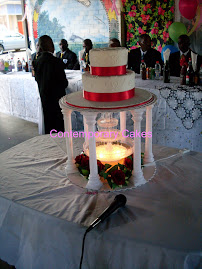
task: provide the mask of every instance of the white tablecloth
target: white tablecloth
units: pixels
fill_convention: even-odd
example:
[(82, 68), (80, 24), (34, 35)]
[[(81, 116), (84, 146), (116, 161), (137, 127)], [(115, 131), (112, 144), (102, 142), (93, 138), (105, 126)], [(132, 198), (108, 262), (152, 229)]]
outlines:
[[(112, 202), (116, 193), (109, 193), (87, 194), (85, 189), (80, 188), (69, 182), (64, 172), (64, 165), (66, 160), (65, 141), (61, 138), (52, 138), (48, 135), (33, 138), (0, 154), (1, 171), (0, 176), (0, 258), (15, 265), (17, 269), (61, 269), (65, 268), (72, 269), (78, 269), (81, 252), (82, 238), (86, 227)], [(142, 268), (149, 269), (187, 269), (186, 264), (195, 253), (198, 260), (200, 253), (200, 208), (201, 154), (195, 152), (181, 153), (176, 149), (168, 148), (155, 145), (153, 146), (157, 169), (156, 174), (152, 181), (135, 189), (124, 191), (127, 201), (126, 207), (119, 210), (87, 235), (84, 254), (83, 269), (138, 269)], [(80, 154), (82, 141), (77, 139), (74, 143), (74, 155)]]
[(9, 72), (11, 73), (4, 74), (0, 73), (0, 112), (12, 115), (26, 120), (37, 123), (39, 122), (39, 112), (38, 108), (39, 104), (39, 96), (37, 83), (30, 73), (20, 72)]
[[(38, 87), (34, 77), (32, 77), (31, 73), (19, 72), (12, 72), (5, 74), (0, 73), (0, 112), (8, 114), (30, 121), (37, 123), (41, 123), (40, 106), (40, 100), (39, 96)], [(76, 91), (81, 90), (81, 86), (82, 84), (81, 79), (81, 75), (80, 71), (65, 70), (66, 76), (68, 80), (69, 84), (66, 90), (68, 93)]]

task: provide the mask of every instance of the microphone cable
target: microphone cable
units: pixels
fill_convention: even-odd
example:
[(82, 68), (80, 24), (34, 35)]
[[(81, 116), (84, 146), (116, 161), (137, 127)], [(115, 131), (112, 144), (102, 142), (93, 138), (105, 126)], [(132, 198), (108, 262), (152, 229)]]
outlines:
[(82, 246), (82, 251), (80, 260), (80, 264), (79, 269), (83, 268), (82, 267), (82, 264), (84, 252), (84, 247), (86, 235), (87, 235), (88, 231), (86, 230), (83, 237)]
[(83, 237), (82, 248), (82, 252), (80, 260), (80, 265), (79, 269), (83, 268), (82, 267), (82, 264), (84, 252), (84, 248), (85, 240), (87, 233), (93, 229), (95, 227), (101, 222), (105, 220), (108, 217), (115, 211), (122, 206), (125, 206), (127, 200), (125, 196), (122, 194), (118, 194), (120, 195), (116, 195), (113, 202), (105, 209), (101, 215), (96, 218), (86, 230)]

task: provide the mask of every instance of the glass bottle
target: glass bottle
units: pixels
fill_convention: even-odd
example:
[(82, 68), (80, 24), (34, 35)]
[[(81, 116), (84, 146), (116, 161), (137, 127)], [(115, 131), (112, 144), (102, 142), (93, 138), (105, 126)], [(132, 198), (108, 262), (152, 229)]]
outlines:
[(199, 75), (199, 85), (202, 86), (202, 65), (200, 66)]
[(158, 80), (159, 80), (161, 73), (161, 64), (160, 66), (159, 61), (156, 61), (155, 68), (155, 79)]
[(18, 57), (17, 64), (17, 71), (22, 71), (22, 64), (19, 58)]
[(146, 65), (144, 61), (145, 60), (141, 60), (140, 68), (140, 72), (142, 80), (146, 80)]
[(190, 86), (193, 86), (194, 82), (193, 80), (194, 78), (194, 72), (193, 70), (191, 58), (189, 58), (188, 66), (187, 70), (186, 79), (186, 84)]
[(163, 74), (164, 83), (170, 83), (170, 73), (169, 62), (168, 59), (164, 65)]
[(186, 85), (186, 72), (187, 70), (186, 65), (184, 65), (181, 67), (180, 76), (180, 84), (182, 85)]

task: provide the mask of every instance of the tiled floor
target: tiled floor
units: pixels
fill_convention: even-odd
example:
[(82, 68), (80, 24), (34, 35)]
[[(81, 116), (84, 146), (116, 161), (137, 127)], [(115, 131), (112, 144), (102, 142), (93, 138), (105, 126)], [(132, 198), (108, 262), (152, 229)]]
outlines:
[(35, 123), (29, 122), (19, 118), (2, 113), (0, 113), (0, 153), (18, 144), (38, 135), (38, 125)]

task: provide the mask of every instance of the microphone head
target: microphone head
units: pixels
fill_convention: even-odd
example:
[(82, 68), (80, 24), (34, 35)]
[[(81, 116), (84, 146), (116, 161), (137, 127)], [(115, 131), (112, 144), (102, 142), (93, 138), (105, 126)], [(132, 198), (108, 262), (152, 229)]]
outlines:
[(127, 200), (125, 196), (126, 195), (120, 194), (118, 195), (116, 195), (114, 199), (114, 201), (118, 202), (119, 206), (125, 206)]

